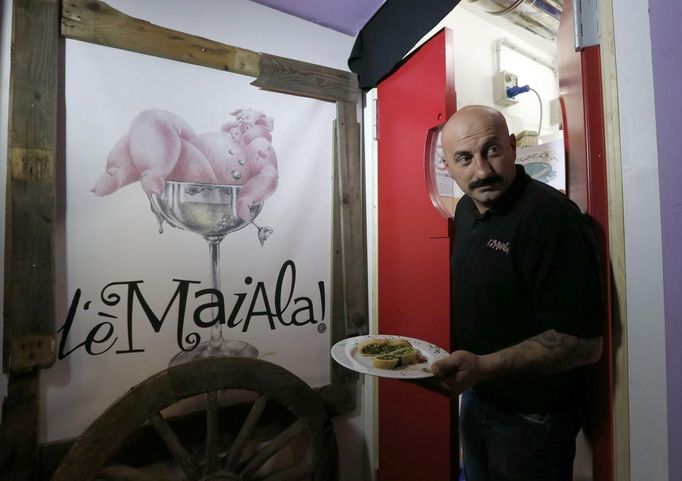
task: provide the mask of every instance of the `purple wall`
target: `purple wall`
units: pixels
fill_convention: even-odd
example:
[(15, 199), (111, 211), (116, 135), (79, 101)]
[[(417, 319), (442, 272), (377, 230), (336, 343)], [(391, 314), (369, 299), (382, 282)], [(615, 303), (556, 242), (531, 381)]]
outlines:
[(682, 76), (682, 2), (678, 0), (649, 0), (651, 37), (658, 152), (662, 234), (662, 245), (666, 334), (669, 444), (668, 443), (669, 480), (682, 480), (682, 391), (682, 376), (679, 371), (682, 365), (682, 267), (682, 250), (679, 244), (682, 234), (682, 150), (680, 146), (680, 133), (682, 129), (682, 89), (680, 83)]
[(338, 0), (334, 1), (306, 0), (251, 0), (256, 2), (313, 22), (355, 37), (357, 33), (386, 0)]

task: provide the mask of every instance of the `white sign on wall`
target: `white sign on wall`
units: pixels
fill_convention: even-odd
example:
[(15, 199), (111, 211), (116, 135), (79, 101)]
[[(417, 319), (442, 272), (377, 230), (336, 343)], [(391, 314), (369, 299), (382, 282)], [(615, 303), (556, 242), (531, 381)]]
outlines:
[(42, 442), (78, 436), (108, 405), (134, 385), (175, 362), (181, 362), (203, 350), (224, 347), (233, 355), (261, 358), (286, 367), (314, 387), (329, 383), (329, 349), (332, 170), (331, 166), (334, 105), (310, 99), (260, 91), (246, 77), (79, 42), (67, 41), (65, 82), (66, 114), (65, 216), (57, 230), (63, 233), (58, 311), (59, 360), (42, 378), (44, 396)]
[(518, 149), (516, 163), (523, 165), (526, 172), (530, 177), (550, 185), (559, 190), (566, 192), (566, 173), (564, 144), (563, 140), (558, 140), (542, 144)]

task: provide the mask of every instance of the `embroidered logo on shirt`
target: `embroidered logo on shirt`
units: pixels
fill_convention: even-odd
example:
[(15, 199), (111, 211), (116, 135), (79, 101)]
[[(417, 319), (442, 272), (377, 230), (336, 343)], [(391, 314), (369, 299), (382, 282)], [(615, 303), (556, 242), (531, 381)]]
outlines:
[(510, 248), (510, 242), (502, 242), (498, 240), (490, 238), (487, 243), (486, 246), (492, 248), (493, 250), (500, 251), (504, 252), (505, 254), (509, 254)]

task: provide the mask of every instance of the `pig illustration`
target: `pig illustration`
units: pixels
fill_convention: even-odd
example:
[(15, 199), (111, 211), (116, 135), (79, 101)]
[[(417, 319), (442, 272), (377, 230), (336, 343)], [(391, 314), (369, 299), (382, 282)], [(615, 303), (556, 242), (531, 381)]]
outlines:
[(222, 131), (229, 132), (235, 141), (240, 141), (249, 144), (254, 138), (263, 137), (272, 142), (272, 137), (271, 133), (274, 128), (274, 120), (261, 112), (253, 109), (239, 109), (230, 113), (237, 119), (226, 123), (221, 128)]
[(110, 194), (122, 187), (139, 180), (140, 175), (131, 158), (128, 147), (129, 141), (127, 133), (117, 141), (108, 155), (106, 165), (106, 171), (99, 176), (92, 191), (98, 196), (102, 196)]
[(257, 110), (251, 109), (238, 109), (230, 113), (230, 115), (234, 116), (240, 125), (259, 125), (270, 131), (272, 131), (274, 127), (274, 119)]
[(252, 140), (245, 148), (247, 156), (247, 163), (249, 170), (248, 180), (244, 183), (237, 201), (237, 213), (239, 217), (245, 220), (250, 220), (250, 210), (251, 206), (263, 201), (268, 197), (276, 190), (278, 183), (278, 171), (276, 154), (269, 140), (263, 137), (259, 137)]
[(107, 195), (132, 182), (140, 180), (143, 190), (148, 193), (153, 192), (159, 193), (163, 190), (166, 177), (173, 172), (182, 151), (182, 141), (195, 136), (194, 130), (178, 116), (168, 111), (154, 109), (143, 111), (135, 117), (128, 132), (114, 146), (108, 156), (106, 170), (97, 181), (93, 191), (98, 196)]
[(278, 181), (277, 158), (271, 143), (266, 138), (260, 137), (253, 139), (248, 145), (241, 142), (234, 142), (232, 135), (225, 132), (212, 132), (198, 135), (189, 141), (200, 151), (205, 155), (213, 169), (219, 184), (242, 185), (237, 201), (237, 213), (240, 218), (246, 221), (251, 221), (250, 210), (251, 206), (263, 201), (275, 191)]
[(107, 195), (126, 185), (138, 180), (146, 193), (159, 193), (163, 191), (166, 180), (235, 185), (242, 186), (237, 202), (237, 214), (245, 221), (251, 221), (250, 210), (252, 205), (262, 202), (276, 190), (278, 180), (277, 159), (272, 143), (273, 119), (254, 109), (239, 109), (231, 113), (236, 119), (223, 124), (220, 131), (197, 134), (179, 116), (164, 110), (153, 109), (143, 111), (135, 117), (128, 132), (114, 145), (107, 159), (106, 170), (97, 181), (93, 191), (98, 196)]
[(205, 157), (206, 161), (211, 167), (218, 184), (223, 184), (242, 185), (247, 178), (248, 166), (245, 168), (247, 161), (246, 155), (242, 143), (234, 141), (232, 135), (228, 133), (220, 131), (221, 132), (210, 132), (197, 135), (188, 141)]
[(219, 182), (205, 154), (201, 151), (189, 140), (181, 140), (181, 151), (178, 161), (171, 173), (167, 176), (167, 180), (189, 182), (214, 184)]

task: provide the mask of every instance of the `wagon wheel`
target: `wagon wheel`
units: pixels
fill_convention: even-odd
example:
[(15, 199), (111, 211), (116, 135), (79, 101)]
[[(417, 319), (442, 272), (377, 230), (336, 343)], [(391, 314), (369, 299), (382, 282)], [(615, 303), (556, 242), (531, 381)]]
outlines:
[[(196, 360), (169, 368), (145, 380), (116, 401), (79, 437), (54, 474), (52, 481), (91, 481), (97, 479), (112, 481), (164, 481), (168, 479), (132, 466), (111, 465), (109, 461), (117, 448), (133, 431), (147, 423), (151, 424), (181, 469), (181, 478), (190, 481), (291, 481), (311, 478), (317, 481), (336, 481), (338, 477), (338, 463), (336, 442), (330, 420), (318, 394), (298, 377), (281, 367), (263, 360), (235, 358), (213, 358)], [(161, 412), (181, 400), (206, 394), (206, 438), (201, 463), (193, 459)], [(218, 419), (218, 392), (226, 390), (248, 390), (259, 395), (229, 448), (220, 446)], [(245, 455), (245, 447), (257, 424), (266, 405), (276, 403), (285, 408), (293, 415), (295, 421), (252, 455)], [(264, 475), (258, 471), (270, 458), (300, 434), (306, 432), (312, 453), (308, 462), (293, 464)]]

